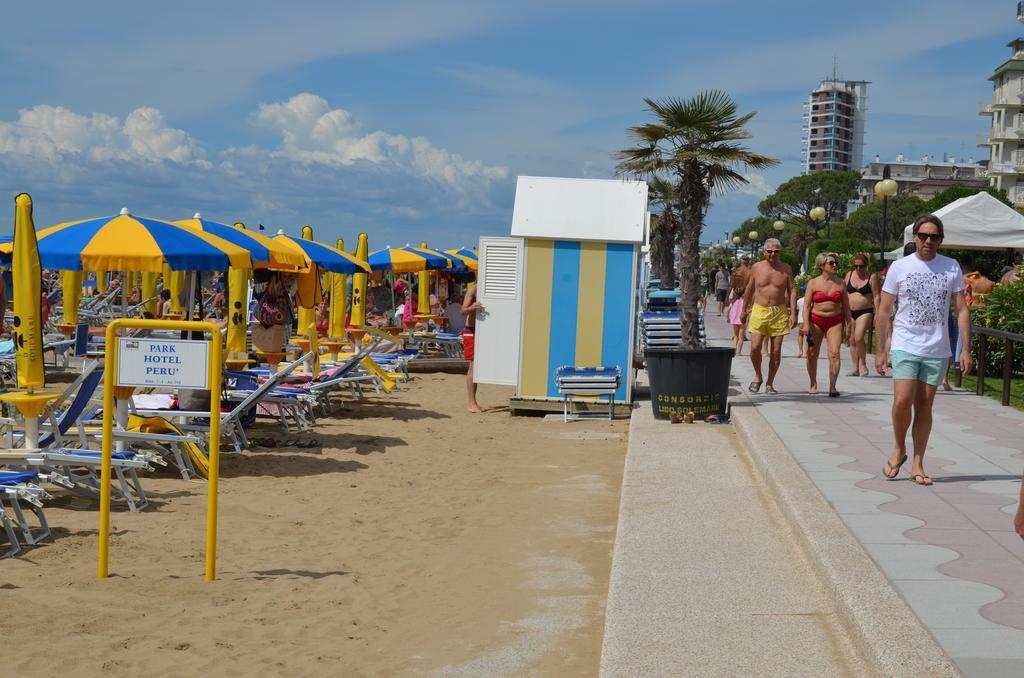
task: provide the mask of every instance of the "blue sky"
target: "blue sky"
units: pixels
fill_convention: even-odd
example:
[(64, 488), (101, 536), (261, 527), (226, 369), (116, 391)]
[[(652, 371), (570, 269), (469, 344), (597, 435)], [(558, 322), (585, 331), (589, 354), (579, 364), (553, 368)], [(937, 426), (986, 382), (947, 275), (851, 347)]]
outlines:
[[(0, 183), (10, 197), (24, 190), (33, 194), (38, 226), (117, 212), (123, 205), (142, 215), (179, 219), (200, 211), (208, 218), (290, 230), (308, 222), (322, 241), (344, 237), (351, 247), (359, 230), (369, 232), (372, 248), (424, 239), (439, 247), (473, 243), (480, 234), (508, 234), (516, 175), (613, 177), (612, 152), (629, 144), (624, 129), (647, 120), (641, 97), (688, 96), (713, 87), (730, 92), (744, 110), (757, 110), (750, 147), (784, 161), (736, 193), (717, 198), (708, 216), (709, 235), (733, 229), (773, 187), (799, 172), (800, 104), (838, 58), (840, 78), (870, 80), (865, 157), (940, 155), (987, 157), (973, 142), (987, 120), (977, 115), (977, 103), (990, 96), (989, 74), (1008, 57), (1007, 41), (1024, 32), (1010, 0), (825, 3), (807, 1), (573, 0), (359, 2), (300, 0), (284, 3), (183, 0), (158, 6), (122, 0), (93, 3), (53, 0), (41, 11), (25, 4), (5, 9), (5, 36), (0, 51)], [(0, 217), (0, 231), (9, 232), (11, 217)]]

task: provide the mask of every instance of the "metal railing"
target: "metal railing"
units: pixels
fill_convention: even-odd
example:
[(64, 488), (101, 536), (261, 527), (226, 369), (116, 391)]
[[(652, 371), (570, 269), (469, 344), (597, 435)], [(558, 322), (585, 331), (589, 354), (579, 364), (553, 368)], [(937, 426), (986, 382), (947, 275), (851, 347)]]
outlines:
[[(1004, 340), (1004, 351), (1002, 375), (1002, 394), (1001, 402), (1003, 406), (1008, 406), (1010, 402), (1013, 371), (1013, 356), (1015, 343), (1024, 343), (1024, 335), (971, 325), (971, 336), (985, 337), (978, 342), (976, 373), (977, 381), (975, 390), (977, 395), (984, 395), (985, 389), (985, 375), (987, 367), (988, 347), (988, 337)], [(962, 384), (962, 372), (957, 368), (956, 375), (956, 384), (959, 388)]]

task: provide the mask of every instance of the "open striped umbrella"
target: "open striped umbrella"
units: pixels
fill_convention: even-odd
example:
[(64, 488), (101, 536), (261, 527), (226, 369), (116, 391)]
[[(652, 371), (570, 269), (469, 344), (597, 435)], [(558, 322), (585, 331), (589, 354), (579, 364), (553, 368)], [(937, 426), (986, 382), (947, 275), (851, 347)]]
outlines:
[(476, 250), (463, 247), (463, 248), (444, 250), (445, 253), (458, 259), (464, 267), (474, 271), (478, 270), (478, 256)]
[[(250, 252), (212, 234), (194, 230), (166, 221), (133, 215), (124, 207), (118, 215), (64, 223), (37, 231), (42, 267), (59, 270), (112, 270), (161, 272), (165, 261), (172, 270), (225, 270), (230, 267), (251, 268)], [(0, 253), (11, 253), (12, 244), (0, 244)]]
[(306, 258), (300, 253), (269, 237), (255, 231), (246, 230), (240, 223), (232, 226), (203, 218), (200, 213), (196, 213), (192, 219), (176, 221), (175, 223), (198, 231), (214, 235), (249, 251), (254, 264), (263, 264), (267, 268), (290, 271), (306, 268)]
[(400, 248), (386, 248), (369, 254), (369, 262), (371, 270), (389, 270), (395, 273), (417, 272), (425, 270), (446, 269), (450, 267), (451, 259), (445, 255), (428, 249), (407, 245)]
[(370, 272), (370, 268), (366, 263), (347, 253), (325, 244), (313, 240), (293, 239), (280, 230), (273, 240), (280, 242), (293, 251), (301, 253), (307, 265), (311, 263), (317, 265), (326, 271), (336, 273), (353, 274), (357, 272)]

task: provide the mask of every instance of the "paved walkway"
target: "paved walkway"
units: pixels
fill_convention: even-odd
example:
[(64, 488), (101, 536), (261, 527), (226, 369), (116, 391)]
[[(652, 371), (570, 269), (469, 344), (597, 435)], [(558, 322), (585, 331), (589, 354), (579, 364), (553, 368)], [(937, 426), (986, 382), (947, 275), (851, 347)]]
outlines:
[(608, 600), (601, 667), (601, 676), (864, 676), (870, 673), (858, 654), (833, 603), (769, 493), (750, 456), (741, 447), (733, 426), (671, 424), (654, 420), (650, 403), (642, 400), (633, 411)]
[[(909, 462), (903, 467), (898, 481), (887, 481), (880, 472), (893, 446), (890, 418), (892, 381), (881, 377), (839, 377), (840, 399), (806, 395), (808, 383), (804, 360), (797, 358), (795, 335), (784, 342), (784, 359), (775, 385), (781, 394), (752, 396), (753, 403), (827, 499), (941, 645), (967, 676), (1024, 676), (1024, 544), (1012, 527), (1024, 461), (1024, 413), (965, 391), (939, 392), (935, 406), (935, 421), (924, 466), (936, 483), (927, 489), (909, 481)], [(725, 345), (732, 332), (723, 319), (711, 314), (707, 319), (707, 331), (714, 344)], [(748, 342), (741, 357), (733, 361), (733, 378), (745, 387), (752, 379)], [(823, 350), (818, 372), (820, 391), (827, 391), (827, 363)], [(843, 347), (844, 373), (849, 370), (849, 355)]]

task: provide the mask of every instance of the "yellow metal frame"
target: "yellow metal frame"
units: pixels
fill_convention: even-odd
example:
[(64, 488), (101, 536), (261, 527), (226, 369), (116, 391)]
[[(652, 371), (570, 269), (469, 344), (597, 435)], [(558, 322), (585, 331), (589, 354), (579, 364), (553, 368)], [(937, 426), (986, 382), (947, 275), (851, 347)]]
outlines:
[(209, 333), (208, 383), (211, 397), (209, 448), (209, 461), (205, 579), (212, 582), (216, 577), (216, 549), (219, 471), (221, 381), (223, 356), (220, 327), (210, 322), (119, 318), (112, 321), (106, 328), (106, 339), (103, 404), (102, 449), (98, 573), (100, 579), (108, 577), (109, 555), (110, 520), (114, 401), (118, 347), (118, 330), (122, 328), (174, 330)]

